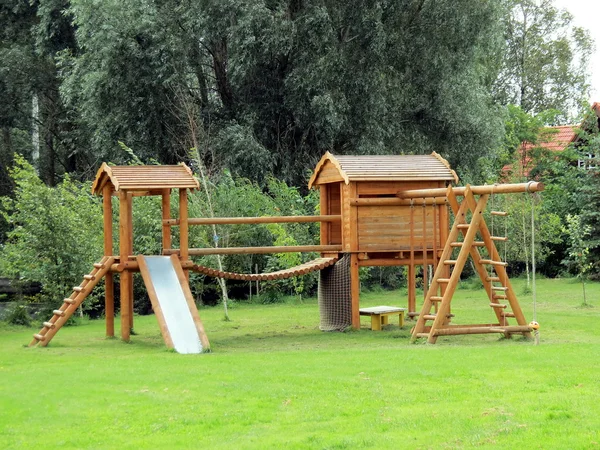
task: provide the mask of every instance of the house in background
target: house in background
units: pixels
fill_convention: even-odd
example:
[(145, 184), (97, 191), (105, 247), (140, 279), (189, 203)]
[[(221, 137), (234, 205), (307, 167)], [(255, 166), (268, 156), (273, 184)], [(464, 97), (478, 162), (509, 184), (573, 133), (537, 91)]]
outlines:
[[(571, 145), (575, 147), (582, 142), (581, 135), (581, 131), (589, 131), (589, 118), (587, 118), (579, 125), (570, 125), (547, 127), (542, 130), (542, 141), (536, 144), (524, 141), (518, 149), (519, 160), (518, 167), (511, 165), (505, 166), (502, 170), (503, 174), (516, 173), (526, 178), (533, 166), (534, 149), (543, 149), (553, 152), (561, 152)], [(598, 168), (596, 159), (599, 155), (587, 154), (581, 156), (577, 163), (578, 167), (588, 170)], [(591, 108), (600, 129), (600, 102), (595, 102)]]

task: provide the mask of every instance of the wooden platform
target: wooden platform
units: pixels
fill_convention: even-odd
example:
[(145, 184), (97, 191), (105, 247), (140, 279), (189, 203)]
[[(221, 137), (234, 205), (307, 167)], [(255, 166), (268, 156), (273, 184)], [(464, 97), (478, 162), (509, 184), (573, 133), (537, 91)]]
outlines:
[(389, 306), (378, 306), (374, 307), (362, 308), (359, 311), (361, 316), (371, 316), (371, 329), (374, 331), (380, 331), (383, 325), (389, 324), (389, 315), (399, 315), (399, 325), (401, 328), (404, 324), (404, 316), (406, 308), (393, 307)]

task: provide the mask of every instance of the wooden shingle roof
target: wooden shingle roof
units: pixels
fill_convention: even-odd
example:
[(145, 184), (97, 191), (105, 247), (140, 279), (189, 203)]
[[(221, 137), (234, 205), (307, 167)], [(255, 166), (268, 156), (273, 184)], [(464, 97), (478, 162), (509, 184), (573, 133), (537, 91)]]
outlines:
[(430, 155), (365, 155), (357, 156), (345, 155), (339, 156), (326, 152), (317, 165), (309, 182), (309, 188), (319, 184), (335, 181), (343, 181), (347, 184), (352, 181), (418, 181), (422, 180), (435, 181), (447, 181), (458, 182), (458, 178), (455, 172), (450, 167), (447, 161), (434, 152)]
[(175, 165), (122, 166), (109, 166), (104, 162), (99, 169), (92, 187), (92, 194), (101, 194), (106, 183), (110, 183), (113, 186), (112, 191), (149, 191), (167, 189), (182, 189), (184, 188), (195, 189), (199, 188), (199, 183), (194, 177), (191, 170), (185, 164)]

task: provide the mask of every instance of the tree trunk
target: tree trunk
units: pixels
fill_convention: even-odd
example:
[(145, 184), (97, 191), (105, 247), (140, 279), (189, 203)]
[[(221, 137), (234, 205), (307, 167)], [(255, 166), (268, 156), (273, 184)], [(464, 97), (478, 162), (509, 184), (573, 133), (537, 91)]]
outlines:
[(217, 90), (225, 108), (229, 113), (233, 115), (234, 105), (233, 95), (231, 87), (229, 83), (227, 71), (228, 58), (227, 47), (227, 42), (226, 38), (221, 38), (212, 43), (213, 68), (216, 80)]
[(9, 126), (2, 127), (2, 146), (0, 149), (0, 196), (10, 195), (12, 189), (12, 182), (9, 175), (8, 169), (12, 166), (13, 162), (14, 152), (12, 148), (11, 134), (11, 130)]

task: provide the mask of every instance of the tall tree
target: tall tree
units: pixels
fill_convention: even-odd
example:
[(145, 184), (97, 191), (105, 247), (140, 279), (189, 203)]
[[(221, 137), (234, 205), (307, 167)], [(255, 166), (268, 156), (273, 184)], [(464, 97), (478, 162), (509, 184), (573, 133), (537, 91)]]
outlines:
[(574, 25), (572, 15), (565, 10), (559, 10), (554, 5), (554, 0), (505, 0), (504, 30), (506, 46), (498, 58), (500, 73), (494, 85), (495, 96), (501, 104), (517, 104), (526, 112), (536, 114), (545, 110), (554, 109), (562, 113), (554, 118), (556, 123), (568, 122), (573, 114), (580, 112), (581, 105), (587, 101), (589, 86), (589, 76), (587, 70), (587, 64), (593, 48), (593, 41), (588, 31)]
[(184, 148), (180, 95), (188, 96), (200, 105), (198, 121), (204, 128), (205, 141), (199, 143), (208, 167), (225, 165), (245, 176), (262, 180), (270, 171), (297, 185), (304, 185), (306, 173), (326, 149), (339, 153), (430, 153), (433, 149), (448, 156), (453, 166), (472, 166), (482, 154), (490, 151), (501, 138), (501, 118), (491, 101), (485, 81), (496, 77), (485, 66), (485, 59), (500, 41), (499, 10), (495, 2), (400, 0), (347, 2), (326, 0), (309, 3), (295, 0), (285, 1), (182, 0), (175, 2), (130, 0), (97, 2), (89, 0), (75, 0), (70, 9), (77, 27), (77, 40), (84, 52), (68, 62), (69, 73), (61, 91), (73, 109), (78, 109), (81, 125), (89, 130), (93, 153), (110, 157), (106, 149), (115, 148), (117, 137), (133, 147), (141, 157), (154, 157), (166, 162), (176, 159)]

